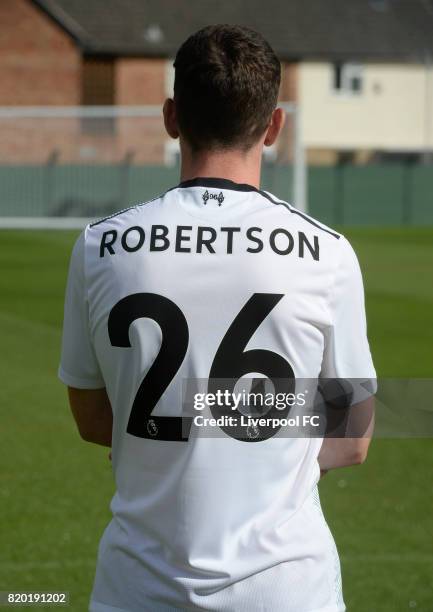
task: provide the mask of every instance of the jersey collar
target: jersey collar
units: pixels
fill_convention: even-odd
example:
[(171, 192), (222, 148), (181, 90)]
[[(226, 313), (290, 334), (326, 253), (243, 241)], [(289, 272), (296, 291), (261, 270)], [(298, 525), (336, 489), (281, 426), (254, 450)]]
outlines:
[(179, 182), (178, 188), (200, 187), (205, 187), (246, 192), (255, 192), (260, 191), (255, 187), (245, 183), (237, 183), (228, 179), (213, 177), (197, 177), (180, 183)]

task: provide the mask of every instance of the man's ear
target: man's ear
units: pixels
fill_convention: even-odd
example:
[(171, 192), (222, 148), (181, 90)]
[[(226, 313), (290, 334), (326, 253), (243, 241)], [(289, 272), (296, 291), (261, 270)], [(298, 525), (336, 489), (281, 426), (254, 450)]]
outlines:
[(163, 108), (163, 112), (164, 122), (165, 128), (168, 134), (171, 138), (176, 139), (179, 137), (179, 132), (177, 124), (176, 111), (174, 100), (170, 98), (167, 98), (164, 103)]
[(273, 112), (269, 126), (265, 137), (264, 144), (266, 146), (270, 146), (274, 144), (282, 130), (285, 123), (286, 113), (282, 108), (276, 108)]

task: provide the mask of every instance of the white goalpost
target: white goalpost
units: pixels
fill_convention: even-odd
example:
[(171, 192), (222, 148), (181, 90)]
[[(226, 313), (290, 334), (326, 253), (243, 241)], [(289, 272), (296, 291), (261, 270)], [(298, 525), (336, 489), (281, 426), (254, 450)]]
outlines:
[[(81, 228), (91, 221), (106, 216), (131, 205), (149, 200), (179, 182), (179, 154), (178, 143), (169, 139), (164, 130), (161, 106), (96, 106), (88, 107), (0, 107), (0, 228), (55, 229)], [(301, 134), (300, 110), (294, 103), (281, 103), (286, 113), (286, 125), (277, 144), (265, 151), (262, 174), (262, 187), (303, 211), (307, 210), (305, 157)]]

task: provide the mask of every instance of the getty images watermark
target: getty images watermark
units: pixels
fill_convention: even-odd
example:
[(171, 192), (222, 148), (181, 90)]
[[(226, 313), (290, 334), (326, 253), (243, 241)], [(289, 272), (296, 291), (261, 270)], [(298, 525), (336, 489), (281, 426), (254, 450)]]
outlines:
[[(193, 418), (194, 425), (201, 427), (208, 426), (212, 427), (233, 426), (240, 425), (244, 427), (269, 427), (274, 428), (307, 426), (320, 427), (320, 416), (316, 414), (297, 414), (292, 417), (282, 417), (277, 415), (270, 417), (259, 414), (272, 408), (285, 413), (295, 406), (304, 407), (307, 403), (306, 396), (308, 391), (296, 393), (279, 393), (252, 391), (231, 392), (227, 389), (219, 389), (212, 393), (194, 393), (193, 398), (193, 406), (196, 411), (203, 411), (207, 408), (219, 408), (222, 412), (231, 411), (231, 414), (222, 414), (216, 418), (207, 416), (203, 414), (196, 414)], [(250, 413), (241, 413), (248, 407)]]
[(188, 428), (190, 433), (195, 429), (197, 435), (212, 437), (228, 436), (243, 441), (261, 441), (276, 437), (321, 437), (330, 436), (347, 437), (360, 437), (367, 435), (372, 415), (355, 424), (351, 416), (351, 407), (373, 396), (376, 389), (376, 382), (369, 379), (295, 379), (245, 378), (236, 379), (189, 379), (184, 381), (183, 396), (183, 408), (184, 426)]

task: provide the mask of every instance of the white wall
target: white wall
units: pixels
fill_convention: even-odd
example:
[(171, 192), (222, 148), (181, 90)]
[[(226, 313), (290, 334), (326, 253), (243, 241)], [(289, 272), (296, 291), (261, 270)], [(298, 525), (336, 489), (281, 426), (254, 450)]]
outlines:
[(331, 63), (305, 63), (299, 65), (299, 101), (302, 114), (302, 128), (304, 144), (309, 148), (335, 148), (344, 149), (375, 148), (387, 150), (422, 150), (428, 147), (433, 148), (433, 68), (427, 69), (422, 65), (396, 64), (363, 64), (363, 90), (359, 95), (338, 93), (333, 90), (333, 68)]

